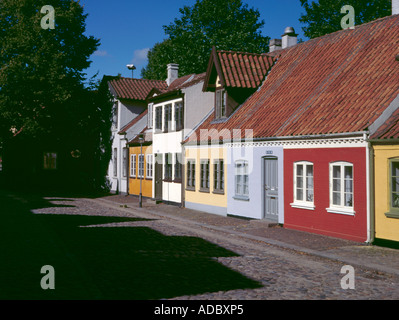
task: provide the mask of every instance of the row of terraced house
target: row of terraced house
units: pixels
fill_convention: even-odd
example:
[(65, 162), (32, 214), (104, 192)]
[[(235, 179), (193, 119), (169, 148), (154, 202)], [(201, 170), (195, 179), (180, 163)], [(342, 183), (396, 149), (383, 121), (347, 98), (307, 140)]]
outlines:
[(288, 228), (361, 242), (374, 243), (399, 244), (399, 17), (394, 0), (393, 15), (388, 17), (298, 44), (294, 28), (287, 28), (281, 39), (273, 39), (270, 43), (270, 52), (262, 54), (222, 51), (213, 48), (209, 60), (208, 68), (201, 74), (179, 75), (178, 64), (168, 64), (166, 81), (120, 78), (109, 81), (109, 87), (114, 97), (113, 154), (108, 174), (112, 192), (137, 195), (141, 192), (143, 197), (213, 214), (234, 216), (251, 219), (265, 219)]

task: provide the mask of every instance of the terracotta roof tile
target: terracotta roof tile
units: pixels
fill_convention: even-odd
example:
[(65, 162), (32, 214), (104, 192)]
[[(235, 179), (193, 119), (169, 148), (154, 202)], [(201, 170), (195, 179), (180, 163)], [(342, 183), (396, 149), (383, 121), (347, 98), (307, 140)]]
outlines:
[(109, 86), (114, 95), (119, 99), (124, 99), (145, 101), (148, 94), (153, 88), (166, 89), (167, 85), (165, 81), (127, 78), (120, 77), (116, 79), (109, 81)]
[[(302, 43), (274, 54), (278, 59), (260, 89), (233, 113), (227, 121), (215, 123), (213, 114), (197, 129), (196, 136), (203, 129), (220, 131), (224, 128), (230, 130), (241, 129), (244, 137), (244, 129), (252, 129), (255, 137), (259, 138), (323, 134), (362, 131), (367, 129), (381, 114), (399, 94), (399, 63), (394, 60), (399, 51), (399, 14), (377, 20), (357, 27), (353, 30), (344, 30)], [(236, 83), (238, 72), (234, 73), (225, 66), (225, 70), (229, 83)], [(221, 56), (228, 57), (227, 53)], [(229, 61), (235, 61), (232, 57)], [(240, 80), (241, 85), (245, 84)]]
[(217, 55), (223, 75), (226, 87), (249, 88), (256, 89), (261, 85), (264, 80), (267, 73), (270, 69), (274, 62), (274, 60), (271, 56), (264, 54), (245, 53), (241, 52), (217, 51)]

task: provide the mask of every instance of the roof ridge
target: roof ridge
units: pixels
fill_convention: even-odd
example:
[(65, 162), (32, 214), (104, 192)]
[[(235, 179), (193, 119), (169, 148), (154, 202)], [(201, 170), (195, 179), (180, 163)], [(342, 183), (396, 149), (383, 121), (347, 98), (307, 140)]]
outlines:
[(266, 56), (267, 54), (267, 52), (260, 53), (248, 52), (242, 51), (226, 50), (216, 50), (218, 54), (219, 53), (227, 53), (244, 54), (249, 55)]

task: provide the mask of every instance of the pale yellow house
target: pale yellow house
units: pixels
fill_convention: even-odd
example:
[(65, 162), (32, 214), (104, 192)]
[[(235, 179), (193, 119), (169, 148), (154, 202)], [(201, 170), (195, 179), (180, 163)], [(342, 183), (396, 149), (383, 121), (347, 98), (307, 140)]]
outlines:
[(399, 109), (397, 109), (371, 137), (373, 159), (372, 164), (374, 171), (372, 178), (374, 181), (374, 214), (375, 244), (399, 248)]
[(186, 208), (227, 216), (227, 183), (226, 174), (227, 170), (226, 155), (226, 149), (221, 145), (210, 146), (206, 145), (204, 146), (193, 144), (185, 144), (185, 156), (184, 203)]

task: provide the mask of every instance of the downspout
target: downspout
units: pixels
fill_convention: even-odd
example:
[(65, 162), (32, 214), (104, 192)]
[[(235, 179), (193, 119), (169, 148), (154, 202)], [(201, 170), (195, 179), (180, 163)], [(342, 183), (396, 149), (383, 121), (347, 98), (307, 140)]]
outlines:
[(369, 224), (370, 222), (369, 244), (373, 244), (373, 243), (375, 239), (375, 181), (374, 177), (375, 173), (374, 167), (375, 161), (374, 149), (372, 144), (369, 139), (367, 142), (368, 148), (368, 156), (369, 162), (368, 166), (369, 186), (368, 191), (369, 189), (369, 200), (368, 202), (370, 207), (369, 210), (369, 220), (370, 218)]

